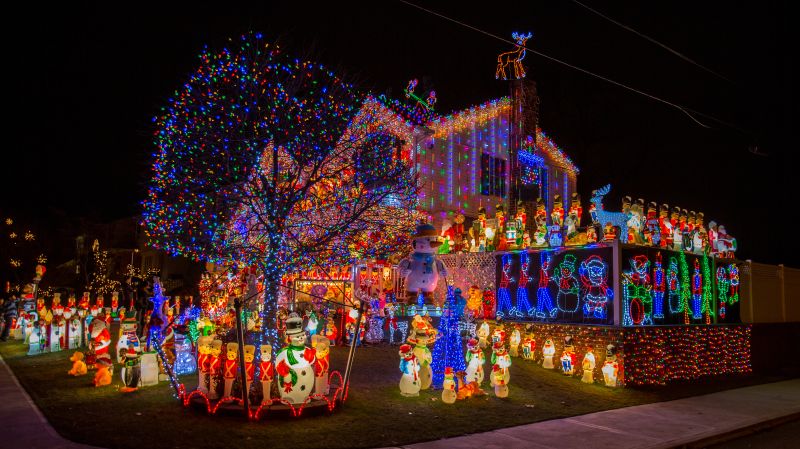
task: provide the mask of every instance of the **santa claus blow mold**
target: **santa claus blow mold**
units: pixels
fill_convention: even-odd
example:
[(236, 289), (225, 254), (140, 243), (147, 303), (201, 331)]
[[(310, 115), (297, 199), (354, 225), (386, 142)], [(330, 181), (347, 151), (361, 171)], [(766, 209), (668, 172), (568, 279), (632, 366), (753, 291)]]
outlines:
[(405, 279), (406, 299), (416, 299), (420, 292), (425, 298), (425, 303), (430, 303), (431, 297), (439, 281), (440, 276), (446, 276), (447, 272), (441, 260), (436, 257), (437, 248), (441, 243), (434, 227), (429, 224), (423, 224), (416, 227), (416, 234), (412, 237), (413, 253), (407, 258), (401, 261), (399, 265), (400, 273)]

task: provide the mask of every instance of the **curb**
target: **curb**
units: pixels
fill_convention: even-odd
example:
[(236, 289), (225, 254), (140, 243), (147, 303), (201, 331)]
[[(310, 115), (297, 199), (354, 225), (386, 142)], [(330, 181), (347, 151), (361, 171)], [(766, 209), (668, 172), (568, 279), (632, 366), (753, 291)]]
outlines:
[(703, 438), (690, 442), (684, 443), (670, 447), (670, 449), (700, 449), (719, 444), (776, 427), (786, 423), (800, 419), (800, 412), (796, 412), (788, 415), (770, 419), (716, 435)]

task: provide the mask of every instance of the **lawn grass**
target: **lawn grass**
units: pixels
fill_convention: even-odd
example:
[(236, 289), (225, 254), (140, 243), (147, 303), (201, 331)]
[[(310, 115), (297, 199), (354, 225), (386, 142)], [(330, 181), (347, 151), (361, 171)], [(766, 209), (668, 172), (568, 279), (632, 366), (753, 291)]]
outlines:
[[(61, 435), (76, 442), (112, 448), (191, 448), (242, 447), (338, 448), (390, 446), (454, 436), (610, 409), (702, 394), (781, 379), (751, 376), (709, 380), (660, 388), (636, 389), (610, 389), (599, 384), (589, 385), (516, 357), (511, 368), (510, 395), (507, 399), (496, 398), (485, 381), (484, 387), (490, 395), (446, 405), (440, 401), (440, 392), (426, 390), (417, 398), (401, 397), (398, 387), (399, 377), (397, 347), (383, 346), (359, 348), (356, 352), (349, 399), (344, 406), (331, 415), (290, 419), (269, 419), (249, 423), (235, 416), (208, 416), (202, 411), (181, 406), (167, 382), (126, 395), (117, 390), (122, 385), (116, 372), (112, 386), (94, 388), (91, 384), (92, 371), (88, 376), (76, 378), (67, 375), (71, 351), (27, 357), (24, 344), (0, 343), (0, 353), (50, 422)], [(346, 348), (332, 348), (331, 368), (343, 370)], [(196, 386), (196, 375), (182, 378), (189, 390)]]

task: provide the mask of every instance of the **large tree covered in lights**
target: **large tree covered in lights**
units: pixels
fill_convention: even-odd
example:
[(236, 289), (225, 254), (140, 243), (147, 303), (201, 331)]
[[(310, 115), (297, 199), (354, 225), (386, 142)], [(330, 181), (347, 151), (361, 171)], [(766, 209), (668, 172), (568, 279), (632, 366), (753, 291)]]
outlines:
[(235, 262), (257, 266), (264, 275), (265, 330), (274, 338), (276, 301), (282, 277), (293, 270), (349, 263), (358, 258), (384, 255), (407, 243), (406, 236), (415, 219), (417, 185), (409, 164), (400, 157), (400, 143), (380, 116), (382, 109), (373, 97), (357, 92), (354, 87), (322, 65), (288, 57), (277, 46), (263, 41), (260, 35), (250, 33), (218, 52), (205, 48), (200, 55), (200, 63), (187, 82), (178, 89), (156, 120), (155, 142), (157, 150), (143, 216), (147, 235), (153, 245), (169, 252), (214, 262)]

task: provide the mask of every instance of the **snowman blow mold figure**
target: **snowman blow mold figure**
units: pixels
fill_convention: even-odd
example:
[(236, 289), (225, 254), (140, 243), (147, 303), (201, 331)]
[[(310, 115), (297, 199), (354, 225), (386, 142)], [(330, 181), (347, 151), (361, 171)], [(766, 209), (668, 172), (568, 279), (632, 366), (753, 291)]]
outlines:
[(306, 346), (306, 335), (303, 329), (303, 319), (293, 312), (286, 321), (286, 334), (289, 344), (278, 353), (275, 360), (280, 388), (281, 397), (293, 404), (302, 404), (311, 393), (315, 384), (315, 374), (314, 370), (315, 352), (312, 348)]
[(413, 252), (409, 257), (401, 261), (399, 265), (401, 275), (405, 280), (406, 296), (407, 300), (415, 300), (419, 294), (423, 295), (426, 303), (430, 303), (432, 295), (435, 290), (441, 276), (446, 276), (447, 272), (441, 260), (436, 257), (437, 248), (441, 245), (438, 234), (433, 226), (429, 224), (423, 224), (416, 227), (416, 233), (412, 238)]

